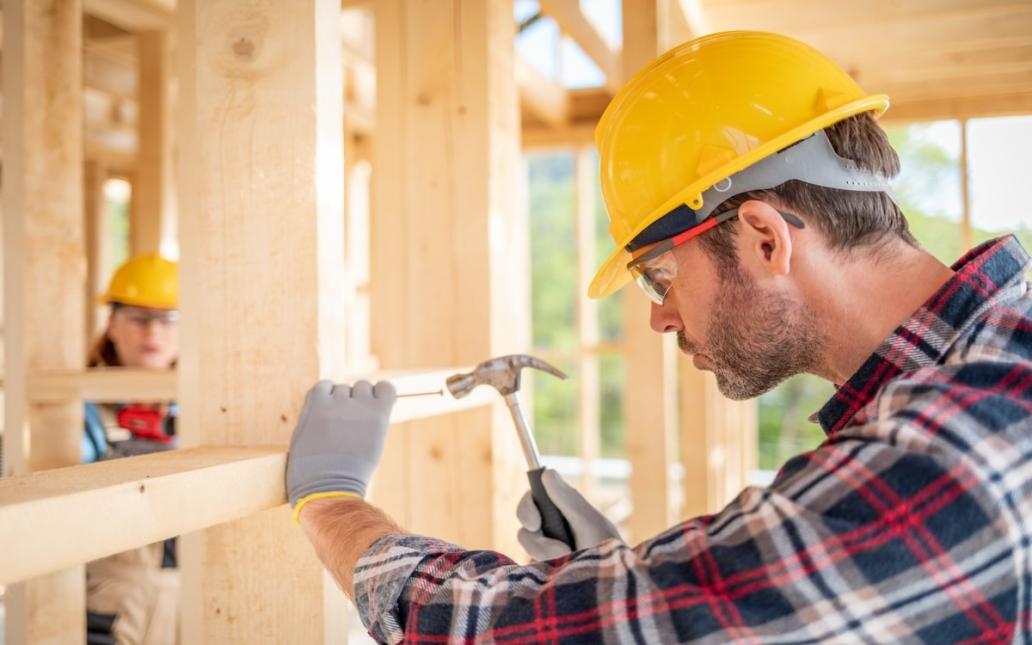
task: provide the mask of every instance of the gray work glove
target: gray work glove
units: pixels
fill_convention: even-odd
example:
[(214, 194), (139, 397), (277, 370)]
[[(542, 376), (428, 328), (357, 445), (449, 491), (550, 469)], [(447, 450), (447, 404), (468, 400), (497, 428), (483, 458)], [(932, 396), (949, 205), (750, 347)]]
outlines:
[[(546, 469), (542, 476), (542, 482), (549, 496), (566, 519), (572, 531), (577, 550), (593, 547), (609, 539), (622, 540), (617, 528), (599, 511), (592, 506), (581, 494), (568, 484), (553, 469)], [(522, 526), (517, 536), (520, 543), (535, 560), (548, 560), (570, 553), (571, 549), (565, 543), (544, 536), (541, 530), (541, 516), (528, 490), (519, 503), (517, 509), (517, 516)]]
[(345, 496), (364, 497), (370, 478), (382, 455), (389, 422), (390, 411), (396, 399), (395, 387), (389, 382), (378, 382), (375, 387), (367, 381), (358, 381), (352, 386), (323, 380), (309, 390), (292, 438), (287, 459), (286, 486), (296, 521), (303, 505), (314, 499)]

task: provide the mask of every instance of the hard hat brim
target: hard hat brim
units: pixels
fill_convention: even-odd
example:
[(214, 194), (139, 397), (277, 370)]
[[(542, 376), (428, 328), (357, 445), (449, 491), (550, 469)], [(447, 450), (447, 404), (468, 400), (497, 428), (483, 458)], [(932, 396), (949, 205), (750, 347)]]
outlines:
[(602, 298), (614, 293), (631, 282), (631, 275), (626, 266), (632, 259), (631, 253), (623, 248), (617, 248), (605, 261), (597, 272), (589, 286), (588, 293), (589, 298), (596, 299)]

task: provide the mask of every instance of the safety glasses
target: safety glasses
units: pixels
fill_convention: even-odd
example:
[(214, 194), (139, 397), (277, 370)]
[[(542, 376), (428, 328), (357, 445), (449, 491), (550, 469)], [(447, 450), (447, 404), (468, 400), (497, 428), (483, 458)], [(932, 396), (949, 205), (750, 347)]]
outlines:
[[(738, 210), (734, 209), (713, 216), (701, 224), (663, 241), (628, 263), (627, 268), (637, 284), (653, 303), (659, 305), (663, 304), (677, 274), (677, 265), (676, 258), (668, 252), (713, 228), (738, 216)], [(806, 227), (804, 222), (796, 215), (777, 211), (789, 224), (801, 229)]]
[(144, 309), (126, 306), (119, 307), (119, 312), (129, 323), (142, 328), (147, 327), (152, 321), (157, 322), (164, 327), (172, 327), (176, 326), (179, 320), (179, 312), (175, 310), (162, 310)]

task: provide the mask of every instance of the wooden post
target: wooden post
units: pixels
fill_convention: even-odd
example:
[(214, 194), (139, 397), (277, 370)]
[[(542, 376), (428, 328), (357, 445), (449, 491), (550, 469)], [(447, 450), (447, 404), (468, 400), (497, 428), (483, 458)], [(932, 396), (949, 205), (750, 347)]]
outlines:
[[(628, 340), (628, 452), (632, 462), (632, 497), (635, 502), (631, 525), (635, 540), (649, 537), (679, 519), (719, 510), (746, 485), (756, 456), (756, 402), (733, 403), (719, 394), (714, 376), (697, 371), (687, 358), (678, 354), (672, 333), (661, 339), (648, 339), (648, 302), (634, 289), (628, 289), (625, 327)], [(669, 29), (671, 12), (680, 11), (674, 0), (624, 0), (624, 71), (626, 80), (679, 38)], [(675, 455), (675, 444), (684, 470), (681, 509), (677, 509), (670, 494), (667, 470)], [(647, 516), (639, 518), (639, 508), (644, 504)]]
[(171, 125), (170, 76), (171, 68), (170, 37), (166, 31), (145, 31), (138, 34), (138, 159), (134, 178), (132, 207), (130, 215), (130, 255), (135, 256), (159, 251), (164, 229), (169, 226), (174, 208), (173, 168), (171, 138)]
[(111, 251), (110, 226), (106, 206), (106, 199), (104, 189), (108, 175), (107, 170), (100, 161), (86, 161), (84, 168), (84, 190), (86, 263), (85, 318), (85, 337), (88, 348), (102, 330), (104, 306), (98, 303), (98, 297), (106, 287), (111, 273)]
[[(342, 161), (342, 92), (339, 0), (182, 0), (177, 7), (180, 93), (180, 154), (182, 355), (179, 366), (182, 446), (287, 444), (306, 390), (320, 378), (340, 374), (344, 361)], [(183, 643), (335, 642), (343, 608), (330, 608), (343, 596), (324, 593), (322, 569), (301, 531), (291, 523), (287, 506), (183, 537), (181, 544), (183, 583)]]
[[(376, 3), (377, 131), (375, 142), (372, 292), (373, 350), (384, 368), (476, 363), (494, 355), (527, 350), (529, 340), (526, 224), (517, 217), (516, 200), (520, 151), (511, 0), (455, 0), (425, 3), (386, 0)], [(385, 460), (374, 481), (373, 498), (409, 529), (457, 541), (466, 547), (493, 547), (516, 553), (514, 505), (526, 487), (525, 468), (508, 412), (496, 405), (492, 410), (469, 412), (438, 420), (415, 423), (392, 430)]]
[(599, 360), (597, 352), (599, 340), (598, 310), (597, 303), (587, 297), (587, 290), (596, 268), (595, 247), (596, 186), (595, 179), (598, 173), (598, 164), (591, 148), (583, 147), (577, 150), (575, 162), (577, 260), (578, 264), (577, 320), (580, 346), (578, 369), (579, 394), (578, 401), (580, 434), (578, 454), (584, 466), (579, 490), (590, 499), (595, 485), (592, 467), (600, 452), (600, 389)]
[[(82, 402), (74, 400), (44, 404), (29, 404), (26, 385), (29, 374), (37, 370), (81, 367), (85, 358), (82, 327), (85, 279), (82, 174), (82, 6), (78, 0), (30, 2), (3, 0), (3, 174), (5, 341), (5, 393), (4, 474), (13, 475), (79, 463), (83, 421)], [(82, 565), (7, 589), (6, 643), (83, 643), (85, 636), (85, 585)]]
[(963, 254), (974, 245), (974, 241), (970, 197), (971, 175), (968, 150), (968, 118), (959, 119), (960, 126), (960, 151), (959, 168), (962, 202), (961, 225), (961, 250)]
[[(630, 519), (630, 532), (634, 541), (646, 539), (669, 527), (675, 519), (670, 468), (676, 457), (674, 444), (676, 420), (675, 387), (676, 342), (672, 334), (659, 335), (649, 327), (650, 303), (637, 288), (625, 288), (623, 295), (625, 347), (625, 430), (628, 458), (631, 463), (631, 494), (633, 510)], [(658, 21), (656, 0), (623, 0), (624, 23), (623, 70), (625, 80), (658, 55)]]

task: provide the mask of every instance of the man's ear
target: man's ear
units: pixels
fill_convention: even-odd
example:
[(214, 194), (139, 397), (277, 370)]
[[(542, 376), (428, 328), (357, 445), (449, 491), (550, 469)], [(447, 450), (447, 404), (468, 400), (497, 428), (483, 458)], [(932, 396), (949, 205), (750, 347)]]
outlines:
[(747, 200), (738, 209), (738, 218), (740, 222), (739, 235), (739, 248), (745, 262), (756, 265), (773, 276), (783, 276), (789, 274), (793, 249), (792, 240), (788, 224), (774, 207), (766, 202), (758, 200)]

